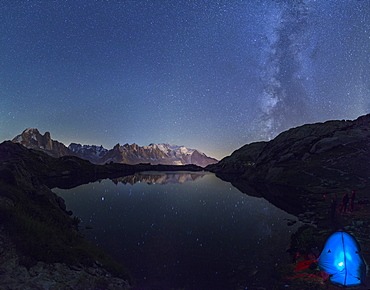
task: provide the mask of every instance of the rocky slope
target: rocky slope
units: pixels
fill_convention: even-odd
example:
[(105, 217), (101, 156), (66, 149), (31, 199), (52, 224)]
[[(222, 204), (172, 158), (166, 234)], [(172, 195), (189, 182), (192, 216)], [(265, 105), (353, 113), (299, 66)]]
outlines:
[(122, 145), (118, 144), (109, 150), (101, 146), (91, 145), (84, 145), (72, 143), (67, 147), (62, 143), (51, 139), (49, 131), (43, 135), (36, 129), (27, 129), (21, 134), (16, 136), (12, 142), (21, 144), (30, 149), (34, 149), (42, 151), (54, 157), (69, 156), (75, 156), (89, 161), (95, 164), (103, 164), (112, 162), (117, 163), (132, 164), (149, 163), (153, 165), (161, 164), (172, 165), (181, 165), (192, 164), (203, 167), (219, 161), (206, 155), (195, 149), (191, 149), (181, 146), (166, 144), (151, 144), (148, 146), (140, 146), (136, 144), (126, 144)]
[(370, 113), (353, 121), (329, 121), (324, 123), (308, 124), (285, 131), (269, 142), (259, 142), (246, 145), (214, 165), (207, 166), (207, 170), (226, 176), (231, 175), (241, 180), (255, 180), (303, 188), (310, 191), (321, 192), (331, 191), (335, 192), (352, 189), (363, 189), (369, 185), (370, 159)]

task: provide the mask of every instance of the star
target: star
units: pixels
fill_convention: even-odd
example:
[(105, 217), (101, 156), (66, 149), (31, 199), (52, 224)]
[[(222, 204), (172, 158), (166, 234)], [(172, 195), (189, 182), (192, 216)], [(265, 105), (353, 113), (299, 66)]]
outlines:
[(316, 1), (312, 0), (292, 1), (245, 0), (215, 1), (166, 1), (162, 0), (112, 1), (21, 1), (15, 2), (6, 0), (0, 3), (2, 30), (0, 49), (1, 68), (0, 73), (0, 140), (8, 140), (30, 127), (37, 127), (42, 132), (48, 131), (59, 141), (101, 145), (110, 149), (117, 143), (136, 143), (140, 145), (169, 142), (197, 149), (219, 159), (248, 143), (271, 139), (284, 130), (304, 124), (336, 119), (353, 119), (370, 112), (370, 47), (369, 28), (370, 1)]

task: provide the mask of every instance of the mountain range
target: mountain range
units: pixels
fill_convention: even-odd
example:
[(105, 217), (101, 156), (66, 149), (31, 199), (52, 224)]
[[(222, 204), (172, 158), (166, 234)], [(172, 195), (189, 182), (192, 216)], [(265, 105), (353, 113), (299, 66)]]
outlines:
[(166, 143), (160, 144), (151, 144), (147, 146), (140, 146), (136, 144), (126, 144), (122, 145), (118, 144), (109, 150), (102, 146), (90, 145), (84, 145), (72, 143), (67, 147), (61, 142), (52, 139), (48, 131), (43, 135), (36, 129), (30, 128), (25, 130), (19, 135), (13, 138), (12, 142), (21, 144), (30, 149), (34, 149), (42, 151), (53, 157), (74, 156), (87, 160), (95, 164), (117, 163), (132, 164), (149, 163), (153, 165), (161, 164), (168, 165), (183, 165), (192, 164), (204, 167), (208, 165), (217, 163), (219, 161), (214, 159), (195, 149), (190, 149), (184, 146), (179, 146)]

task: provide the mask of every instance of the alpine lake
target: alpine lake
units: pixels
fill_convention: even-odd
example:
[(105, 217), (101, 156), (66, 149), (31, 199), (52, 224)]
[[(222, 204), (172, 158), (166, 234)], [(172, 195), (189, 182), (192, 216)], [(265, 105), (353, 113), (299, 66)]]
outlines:
[(142, 172), (142, 173), (115, 179), (107, 179), (66, 190), (57, 188), (52, 190), (64, 199), (68, 210), (72, 210), (75, 216), (81, 220), (80, 231), (86, 238), (110, 254), (129, 269), (135, 280), (134, 289), (172, 289), (176, 290), (199, 289), (252, 289), (254, 285), (269, 286), (276, 265), (291, 258), (286, 251), (289, 247), (291, 235), (299, 228), (300, 221), (288, 227), (287, 220), (298, 220), (294, 216), (287, 213), (262, 198), (255, 197), (242, 193), (230, 184), (207, 172)]

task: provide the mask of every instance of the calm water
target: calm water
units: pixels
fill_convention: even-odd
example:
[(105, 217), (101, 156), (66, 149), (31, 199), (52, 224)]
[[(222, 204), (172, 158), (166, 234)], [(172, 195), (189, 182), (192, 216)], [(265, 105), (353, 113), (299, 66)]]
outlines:
[[(263, 199), (249, 196), (242, 193), (230, 184), (219, 179), (211, 173), (170, 173), (153, 172), (112, 180), (105, 180), (80, 186), (69, 190), (53, 189), (56, 193), (65, 199), (67, 208), (82, 220), (81, 227), (86, 237), (110, 253), (129, 268), (137, 282), (136, 289), (250, 289), (253, 282), (266, 286), (270, 281), (271, 272), (275, 264), (284, 259), (289, 258), (285, 251), (289, 247), (290, 235), (297, 229), (298, 224), (288, 228), (285, 219), (297, 219)], [(93, 229), (85, 230), (86, 225)]]

